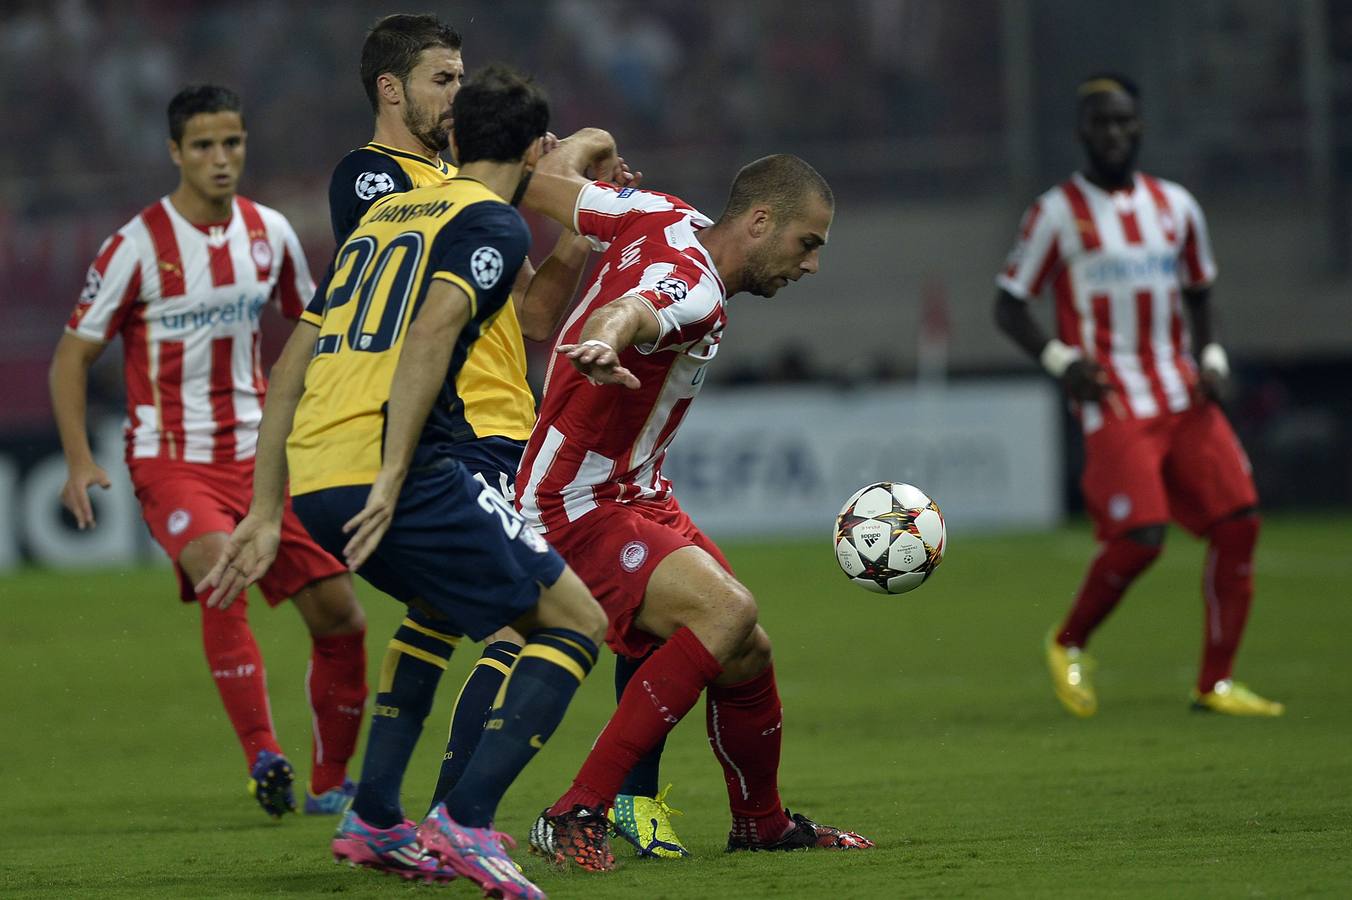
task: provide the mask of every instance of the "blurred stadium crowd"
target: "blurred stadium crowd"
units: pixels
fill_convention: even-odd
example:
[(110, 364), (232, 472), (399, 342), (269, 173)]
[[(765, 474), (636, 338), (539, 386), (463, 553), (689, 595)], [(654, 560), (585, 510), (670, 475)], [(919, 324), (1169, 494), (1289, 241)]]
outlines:
[[(1352, 6), (1347, 0), (1084, 3), (1073, 0), (744, 0), (557, 0), (547, 3), (464, 0), (434, 10), (463, 31), (468, 69), (499, 59), (533, 72), (550, 91), (557, 131), (602, 123), (656, 186), (718, 211), (730, 167), (773, 150), (803, 154), (829, 177), (842, 201), (822, 276), (801, 297), (744, 315), (761, 339), (744, 341), (716, 378), (733, 383), (910, 377), (917, 362), (916, 331), (954, 345), (947, 357), (956, 374), (1030, 371), (988, 324), (992, 282), (1025, 203), (1076, 165), (1070, 87), (1087, 72), (1110, 67), (1131, 72), (1143, 86), (1147, 127), (1144, 167), (1190, 186), (1210, 214), (1222, 274), (1217, 295), (1225, 334), (1247, 385), (1239, 408), (1258, 412), (1243, 429), (1257, 456), (1273, 425), (1318, 458), (1348, 449), (1346, 392), (1328, 389), (1352, 373), (1352, 332), (1345, 314), (1352, 232)], [(383, 13), (424, 8), (355, 2), (10, 0), (0, 14), (0, 88), (8, 136), (0, 147), (0, 379), (6, 390), (0, 433), (8, 441), (51, 433), (45, 386), (46, 362), (100, 239), (176, 181), (165, 151), (164, 105), (188, 81), (220, 81), (237, 87), (244, 99), (251, 140), (243, 191), (285, 212), (300, 232), (315, 270), (332, 252), (326, 209), (327, 179), (338, 157), (370, 136), (370, 119), (355, 65), (366, 27)], [(942, 309), (926, 302), (928, 330), (921, 321), (921, 293), (937, 286)], [(101, 399), (117, 410), (116, 361)], [(1352, 498), (1352, 474), (1337, 468), (1338, 497)], [(875, 327), (883, 315), (899, 315), (904, 335)]]

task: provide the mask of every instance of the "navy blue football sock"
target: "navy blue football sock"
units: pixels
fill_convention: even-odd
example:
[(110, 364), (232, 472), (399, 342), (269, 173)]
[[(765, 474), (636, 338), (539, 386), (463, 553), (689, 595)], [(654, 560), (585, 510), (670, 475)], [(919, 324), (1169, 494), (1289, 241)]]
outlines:
[(378, 683), (360, 781), (352, 808), (362, 820), (378, 828), (388, 828), (404, 820), (399, 796), (402, 779), (432, 703), (438, 682), (460, 636), (443, 633), (405, 618), (388, 644)]
[[(658, 790), (660, 760), (664, 749), (666, 737), (664, 735), (652, 750), (639, 760), (626, 777), (618, 793), (641, 796), (654, 797)], [(622, 695), (632, 676), (651, 654), (651, 652), (640, 659), (632, 659), (616, 654), (615, 677), (615, 685), (617, 702)]]
[(480, 741), (493, 704), (521, 649), (519, 645), (511, 641), (501, 640), (486, 646), (472, 669), (455, 702), (446, 748), (438, 780), (432, 795), (432, 807), (449, 793), (461, 777)]
[(594, 666), (599, 649), (585, 635), (563, 628), (542, 628), (530, 634), (503, 689), (500, 702), (494, 704), (480, 744), (462, 776), (445, 800), (450, 816), (467, 827), (486, 827), (492, 823), (499, 802), (508, 787), (555, 731), (579, 685)]

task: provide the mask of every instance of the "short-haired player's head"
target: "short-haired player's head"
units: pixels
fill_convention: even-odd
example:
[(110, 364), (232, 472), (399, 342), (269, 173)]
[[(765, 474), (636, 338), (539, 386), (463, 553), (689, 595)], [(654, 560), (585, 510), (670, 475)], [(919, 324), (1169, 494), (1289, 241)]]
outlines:
[(542, 89), (531, 79), (505, 66), (495, 64), (484, 68), (464, 85), (454, 101), (454, 133), (456, 162), (460, 165), (481, 161), (512, 162), (523, 159), (548, 130), (550, 113), (548, 101)]
[(1087, 156), (1092, 174), (1109, 183), (1125, 183), (1134, 171), (1144, 129), (1140, 113), (1140, 89), (1130, 77), (1113, 72), (1098, 72), (1081, 81), (1077, 88), (1077, 134)]
[(360, 71), (362, 83), (374, 113), (379, 117), (385, 107), (397, 114), (409, 132), (431, 152), (440, 152), (447, 147), (451, 120), (451, 105), (463, 79), (462, 38), (455, 29), (431, 15), (394, 14), (378, 20), (368, 34), (362, 48)]
[(167, 109), (169, 132), (168, 148), (172, 160), (180, 170), (182, 184), (207, 201), (220, 201), (233, 196), (244, 166), (246, 135), (240, 98), (232, 89), (220, 85), (203, 84), (186, 86), (172, 98)]
[(239, 116), (241, 126), (243, 125), (242, 104), (238, 94), (228, 87), (211, 84), (195, 84), (184, 87), (172, 98), (167, 108), (169, 134), (172, 141), (181, 142), (187, 122), (195, 115), (225, 112), (232, 112)]
[(817, 271), (821, 247), (826, 243), (834, 211), (834, 194), (826, 181), (808, 162), (789, 154), (775, 154), (757, 160), (743, 167), (734, 179), (726, 206), (718, 225), (736, 228), (748, 242), (741, 289), (760, 296), (771, 297), (788, 282)]

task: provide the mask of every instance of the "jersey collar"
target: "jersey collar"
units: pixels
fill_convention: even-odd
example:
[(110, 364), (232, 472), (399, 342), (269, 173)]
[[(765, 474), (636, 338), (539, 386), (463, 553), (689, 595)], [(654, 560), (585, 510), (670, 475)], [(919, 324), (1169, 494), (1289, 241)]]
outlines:
[(371, 140), (366, 146), (390, 156), (406, 159), (424, 164), (444, 174), (449, 171), (449, 164), (439, 157), (434, 161), (423, 156), (394, 148)]
[(219, 241), (223, 241), (234, 229), (240, 218), (238, 210), (238, 196), (232, 198), (230, 219), (223, 223), (212, 223), (202, 226), (197, 225), (186, 218), (174, 205), (169, 195), (164, 195), (161, 199), (161, 204), (166, 210), (171, 219), (180, 222), (184, 227), (201, 235), (204, 240), (211, 241), (213, 236)]

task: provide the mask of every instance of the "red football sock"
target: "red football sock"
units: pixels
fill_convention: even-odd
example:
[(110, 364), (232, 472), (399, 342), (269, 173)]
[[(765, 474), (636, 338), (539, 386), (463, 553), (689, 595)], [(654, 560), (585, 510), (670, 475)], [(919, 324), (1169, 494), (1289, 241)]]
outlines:
[(211, 674), (245, 754), (247, 763), (251, 766), (260, 749), (281, 753), (273, 728), (266, 686), (266, 677), (262, 657), (248, 623), (246, 597), (242, 594), (225, 610), (205, 607), (208, 592), (198, 596), (202, 615), (202, 633), (205, 652)]
[(356, 632), (312, 638), (313, 649), (306, 681), (307, 696), (313, 713), (313, 738), (310, 792), (316, 795), (343, 784), (347, 763), (353, 754), (360, 730), (367, 689), (364, 629)]
[(1252, 562), (1260, 524), (1257, 514), (1223, 520), (1212, 528), (1203, 579), (1203, 594), (1206, 612), (1202, 664), (1197, 685), (1198, 692), (1210, 692), (1217, 682), (1230, 677), (1234, 660), (1245, 626), (1253, 594)]
[(611, 719), (597, 740), (570, 788), (550, 810), (550, 814), (563, 814), (577, 805), (609, 808), (630, 769), (693, 707), (703, 689), (721, 674), (722, 667), (688, 628), (681, 628), (637, 669), (625, 690)]
[(1083, 647), (1092, 633), (1113, 610), (1129, 586), (1161, 552), (1162, 547), (1146, 545), (1126, 537), (1119, 537), (1105, 543), (1091, 565), (1074, 604), (1057, 638), (1063, 646)]
[(733, 685), (710, 685), (707, 697), (707, 728), (711, 746), (724, 770), (735, 834), (754, 830), (754, 841), (771, 842), (782, 836), (792, 824), (784, 812), (777, 787), (782, 739), (782, 709), (772, 666), (750, 679)]

